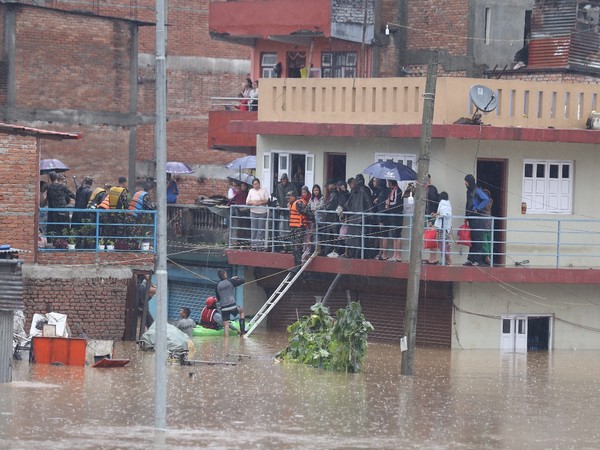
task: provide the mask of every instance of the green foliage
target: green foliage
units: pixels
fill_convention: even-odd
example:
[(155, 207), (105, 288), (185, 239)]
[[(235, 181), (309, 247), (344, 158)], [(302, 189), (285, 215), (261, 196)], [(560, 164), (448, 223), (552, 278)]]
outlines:
[(288, 327), (289, 339), (289, 346), (277, 354), (277, 358), (287, 361), (295, 361), (328, 370), (350, 372), (358, 372), (362, 370), (367, 348), (367, 334), (375, 328), (363, 316), (359, 302), (351, 302), (347, 308), (338, 310), (336, 321), (331, 317), (329, 309), (318, 302), (311, 307), (311, 315), (304, 317)]

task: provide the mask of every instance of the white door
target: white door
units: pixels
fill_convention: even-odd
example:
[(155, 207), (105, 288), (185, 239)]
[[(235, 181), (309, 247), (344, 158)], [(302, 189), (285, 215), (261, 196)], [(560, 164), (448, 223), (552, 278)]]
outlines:
[(273, 177), (272, 176), (272, 166), (273, 168), (272, 160), (273, 154), (269, 152), (263, 154), (262, 160), (262, 164), (257, 161), (257, 173), (260, 173), (261, 187), (265, 188), (270, 192), (274, 191), (272, 185), (271, 187)]
[(527, 320), (527, 316), (517, 316), (515, 319), (515, 352), (527, 352), (527, 326), (528, 322)]
[(286, 152), (282, 153), (278, 153), (278, 180), (280, 180), (283, 173), (287, 174), (290, 181), (292, 176), (291, 173), (291, 161), (290, 154)]
[(505, 316), (501, 318), (501, 342), (500, 349), (509, 352), (513, 352), (515, 348), (515, 318), (510, 316)]
[(522, 316), (511, 315), (501, 317), (501, 350), (511, 352), (515, 351), (518, 352), (527, 352), (527, 316)]
[(314, 184), (314, 154), (306, 154), (305, 159), (305, 185), (311, 189)]

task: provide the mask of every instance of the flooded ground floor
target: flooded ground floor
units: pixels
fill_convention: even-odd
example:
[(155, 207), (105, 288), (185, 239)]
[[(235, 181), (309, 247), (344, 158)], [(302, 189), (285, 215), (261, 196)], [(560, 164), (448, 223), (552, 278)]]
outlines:
[(598, 448), (600, 433), (598, 427), (600, 380), (600, 351), (568, 351), (513, 353), (485, 350), (449, 350), (417, 349), (413, 378), (399, 375), (400, 346), (371, 342), (364, 374), (330, 373), (295, 364), (274, 363), (273, 355), (287, 344), (285, 334), (269, 333), (245, 339), (194, 337), (196, 352), (193, 359), (236, 363), (232, 365), (168, 365), (167, 431), (154, 432), (154, 353), (140, 352), (134, 343), (117, 343), (115, 357), (133, 359), (127, 367), (106, 369), (30, 364), (26, 361), (16, 361), (12, 382), (0, 385), (0, 448), (13, 449), (98, 449), (196, 448), (231, 449), (247, 448), (310, 449), (388, 449), (407, 448), (432, 449), (531, 448)]

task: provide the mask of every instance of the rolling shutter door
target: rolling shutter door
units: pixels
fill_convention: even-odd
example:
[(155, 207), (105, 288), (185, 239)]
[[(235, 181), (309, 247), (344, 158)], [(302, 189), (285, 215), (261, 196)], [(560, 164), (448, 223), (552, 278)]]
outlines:
[[(428, 282), (421, 285), (426, 287), (421, 289), (418, 309), (416, 345), (421, 346), (450, 348), (451, 342), (452, 300), (447, 294), (448, 284)], [(366, 319), (370, 321), (375, 329), (369, 336), (376, 340), (398, 342), (403, 333), (405, 304), (405, 289), (399, 289), (396, 295), (367, 292), (352, 291), (351, 298), (360, 302)], [(274, 308), (267, 318), (267, 329), (283, 331), (299, 317), (309, 314), (310, 308), (317, 300), (317, 293), (320, 297), (324, 291), (313, 292), (299, 291), (292, 292), (293, 288)], [(339, 308), (344, 307), (347, 303), (346, 292), (336, 291), (326, 302), (333, 316)]]

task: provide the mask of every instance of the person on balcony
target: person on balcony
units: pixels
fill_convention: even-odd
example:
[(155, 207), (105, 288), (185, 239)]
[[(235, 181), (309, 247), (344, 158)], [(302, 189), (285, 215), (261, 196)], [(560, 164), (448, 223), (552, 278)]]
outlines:
[(365, 217), (365, 223), (366, 227), (363, 230), (363, 217), (362, 213), (369, 212), (372, 206), (371, 191), (365, 184), (365, 180), (363, 174), (357, 174), (354, 179), (354, 186), (351, 190), (349, 199), (343, 209), (354, 214), (348, 215), (348, 236), (347, 240), (349, 248), (349, 256), (355, 258), (361, 257), (362, 239), (362, 235), (367, 230), (370, 221)]
[(467, 260), (464, 264), (466, 266), (478, 266), (485, 262), (483, 251), (483, 245), (485, 226), (483, 217), (483, 212), (490, 200), (483, 190), (477, 186), (474, 176), (471, 173), (465, 176), (464, 181), (466, 188), (466, 202), (465, 211), (466, 221), (471, 229), (471, 241), (472, 241)]
[[(450, 249), (452, 222), (452, 207), (447, 192), (444, 191), (439, 194), (438, 210), (431, 215), (435, 218), (434, 227), (436, 231), (437, 249), (444, 254), (446, 266), (452, 264)], [(432, 262), (431, 258), (428, 262), (430, 264), (437, 264), (440, 262), (435, 258)]]
[(117, 186), (114, 186), (109, 189), (107, 194), (105, 198), (98, 208), (103, 209), (117, 209), (124, 210), (128, 208), (129, 204), (129, 192), (127, 188), (127, 178), (122, 176), (123, 177), (119, 177)]
[(233, 197), (228, 202), (228, 206), (235, 206), (230, 208), (231, 224), (231, 239), (230, 246), (236, 246), (240, 245), (239, 239), (248, 240), (248, 230), (250, 227), (249, 218), (248, 220), (249, 213), (247, 208), (240, 207), (237, 205), (246, 205), (249, 188), (248, 184), (241, 182), (239, 188)]
[[(74, 208), (79, 209), (86, 209), (91, 197), (92, 191), (91, 187), (93, 183), (93, 179), (89, 176), (85, 176), (83, 180), (81, 185), (77, 189), (75, 196), (75, 201)], [(71, 220), (72, 228), (81, 227), (83, 219), (89, 219), (89, 214), (81, 212), (73, 212)]]
[(331, 253), (331, 257), (335, 257), (339, 256), (335, 250), (335, 245), (339, 232), (339, 222), (337, 213), (335, 212), (339, 204), (337, 186), (335, 180), (332, 179), (328, 180), (325, 195), (325, 200), (323, 218), (323, 224), (320, 229), (321, 236), (323, 237), (321, 245), (320, 256), (327, 256)]
[[(71, 192), (63, 181), (65, 177), (55, 172), (50, 172), (49, 175), (50, 183), (47, 188), (47, 208), (67, 208), (72, 198), (75, 199), (75, 195)], [(56, 211), (48, 211), (48, 222), (47, 231), (56, 235), (63, 235), (62, 230), (69, 227), (69, 216), (68, 212)]]
[(252, 90), (250, 92), (249, 111), (256, 111), (258, 110), (259, 94), (259, 81), (255, 79)]
[(371, 234), (375, 242), (375, 246), (380, 248), (374, 259), (381, 260), (387, 260), (386, 254), (387, 250), (387, 230), (385, 226), (385, 216), (386, 202), (389, 196), (390, 190), (387, 186), (386, 180), (374, 178), (373, 199), (372, 212), (379, 214), (373, 218), (376, 226), (372, 228)]
[(251, 227), (251, 250), (265, 250), (266, 243), (265, 240), (265, 231), (267, 223), (268, 211), (267, 207), (270, 196), (268, 191), (262, 187), (259, 179), (255, 178), (252, 183), (252, 189), (249, 190), (247, 197), (246, 204), (251, 207), (250, 209)]
[(309, 210), (308, 217), (307, 232), (305, 236), (305, 252), (307, 257), (313, 251), (314, 247), (319, 245), (319, 237), (316, 231), (317, 214), (319, 215), (318, 219), (320, 224), (322, 217), (322, 212), (320, 212), (324, 207), (325, 202), (320, 185), (315, 184), (312, 189), (312, 193), (308, 201)]
[(483, 192), (489, 197), (489, 201), (485, 208), (483, 209), (482, 213), (484, 217), (483, 220), (484, 229), (483, 234), (483, 251), (484, 255), (483, 259), (483, 263), (489, 266), (491, 262), (492, 250), (492, 237), (493, 221), (491, 218), (491, 214), (493, 203), (491, 192), (487, 189), (483, 187)]
[(302, 264), (304, 236), (305, 236), (307, 227), (307, 219), (306, 214), (309, 209), (308, 204), (308, 200), (304, 197), (297, 198), (294, 190), (288, 191), (286, 196), (290, 213), (289, 218), (290, 237), (293, 257), (294, 259), (294, 266), (291, 271), (293, 272), (297, 272)]
[(155, 189), (155, 183), (151, 180), (146, 180), (142, 189), (136, 192), (132, 198), (129, 204), (128, 210), (136, 211), (149, 210), (155, 210), (156, 208), (151, 198), (150, 193)]
[(167, 200), (167, 204), (176, 204), (179, 193), (178, 185), (177, 185), (176, 181), (171, 173), (167, 173), (167, 196), (166, 194)]
[(287, 197), (287, 193), (291, 190), (295, 191), (294, 187), (290, 182), (287, 174), (283, 173), (280, 178), (279, 182), (276, 186), (274, 196), (277, 200), (278, 206), (276, 213), (276, 229), (278, 230), (277, 239), (280, 242), (278, 250), (285, 251), (289, 237), (289, 210)]
[[(396, 180), (388, 180), (389, 193), (385, 203), (385, 215), (383, 223), (387, 231), (387, 238), (392, 241), (393, 254), (387, 261), (394, 262), (401, 262), (401, 256), (402, 243), (401, 236), (404, 216), (403, 215), (404, 209), (403, 194)], [(384, 248), (387, 248), (389, 242), (385, 242)]]

